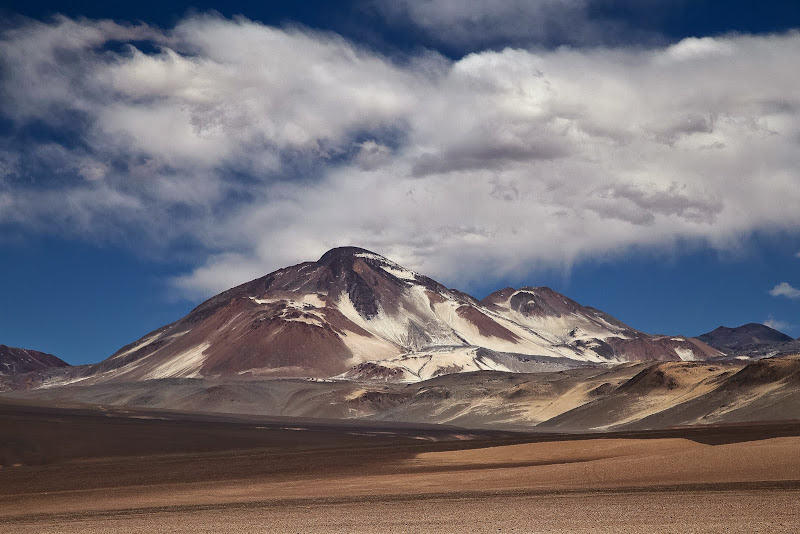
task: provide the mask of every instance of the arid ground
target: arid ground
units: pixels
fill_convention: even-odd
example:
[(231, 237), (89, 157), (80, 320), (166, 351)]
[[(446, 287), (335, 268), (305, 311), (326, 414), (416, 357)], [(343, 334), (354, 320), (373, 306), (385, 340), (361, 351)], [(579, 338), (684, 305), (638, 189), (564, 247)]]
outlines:
[(0, 532), (220, 532), (503, 532), (793, 532), (800, 523), (800, 423), (778, 423), (575, 435), (463, 430), (455, 427), (224, 416), (123, 409), (37, 406), (0, 402)]

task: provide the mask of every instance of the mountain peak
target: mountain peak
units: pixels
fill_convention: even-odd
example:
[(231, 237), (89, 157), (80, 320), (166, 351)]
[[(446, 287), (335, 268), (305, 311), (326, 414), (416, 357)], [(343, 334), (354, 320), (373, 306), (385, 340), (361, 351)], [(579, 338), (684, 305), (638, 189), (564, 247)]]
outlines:
[(325, 265), (347, 259), (352, 259), (356, 257), (368, 257), (385, 261), (386, 258), (369, 250), (353, 246), (345, 246), (329, 249), (316, 263)]

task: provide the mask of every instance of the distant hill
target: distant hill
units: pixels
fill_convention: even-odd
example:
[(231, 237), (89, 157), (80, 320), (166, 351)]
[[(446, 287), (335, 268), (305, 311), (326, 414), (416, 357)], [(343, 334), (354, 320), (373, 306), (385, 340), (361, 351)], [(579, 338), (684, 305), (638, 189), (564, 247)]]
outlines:
[(64, 372), (58, 369), (72, 368), (69, 364), (53, 355), (33, 350), (0, 345), (0, 391), (12, 389), (26, 389), (40, 386), (42, 376), (49, 371), (56, 370), (56, 374)]
[(732, 328), (721, 326), (710, 332), (697, 336), (698, 339), (713, 347), (721, 350), (742, 348), (746, 346), (761, 345), (790, 342), (795, 340), (793, 338), (781, 332), (762, 324), (754, 323), (749, 323), (741, 326)]
[(751, 358), (758, 358), (768, 356), (777, 356), (795, 354), (800, 354), (800, 340), (796, 340), (789, 336), (765, 325), (756, 323), (750, 323), (738, 327), (732, 328), (722, 326), (710, 332), (701, 335), (696, 338), (724, 353), (729, 357), (734, 356), (745, 356)]
[(33, 350), (11, 347), (4, 345), (0, 345), (0, 375), (15, 375), (42, 370), (54, 367), (69, 367), (70, 365), (57, 357), (53, 355)]

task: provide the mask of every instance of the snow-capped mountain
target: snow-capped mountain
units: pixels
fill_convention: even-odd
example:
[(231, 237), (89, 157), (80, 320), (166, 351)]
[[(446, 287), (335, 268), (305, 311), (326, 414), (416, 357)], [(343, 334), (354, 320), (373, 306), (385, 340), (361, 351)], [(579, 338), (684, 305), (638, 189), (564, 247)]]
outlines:
[(683, 337), (653, 336), (636, 331), (604, 313), (582, 306), (547, 288), (504, 289), (480, 301), (364, 249), (347, 247), (332, 249), (315, 262), (308, 262), (279, 270), (219, 294), (198, 306), (185, 317), (147, 335), (91, 368), (91, 374), (80, 378), (95, 380), (141, 380), (172, 377), (204, 377), (226, 375), (375, 378), (412, 381), (448, 373), (485, 369), (515, 371), (564, 368), (596, 363), (638, 360), (698, 360), (720, 354), (701, 342)]

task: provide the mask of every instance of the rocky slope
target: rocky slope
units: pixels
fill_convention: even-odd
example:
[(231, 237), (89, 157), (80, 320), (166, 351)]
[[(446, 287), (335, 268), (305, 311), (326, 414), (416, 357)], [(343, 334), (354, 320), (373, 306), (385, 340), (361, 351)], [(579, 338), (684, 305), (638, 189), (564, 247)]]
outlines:
[(480, 301), (368, 251), (351, 246), (330, 250), (317, 261), (284, 268), (224, 292), (201, 304), (185, 317), (145, 336), (95, 366), (75, 371), (69, 380), (101, 380), (130, 381), (177, 377), (256, 376), (369, 378), (396, 381), (416, 381), (450, 373), (479, 370), (518, 372), (567, 369), (586, 365), (641, 360), (700, 360), (719, 355), (717, 351), (692, 338), (646, 335), (595, 309), (585, 307), (547, 288), (504, 289)]

